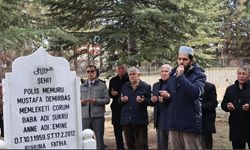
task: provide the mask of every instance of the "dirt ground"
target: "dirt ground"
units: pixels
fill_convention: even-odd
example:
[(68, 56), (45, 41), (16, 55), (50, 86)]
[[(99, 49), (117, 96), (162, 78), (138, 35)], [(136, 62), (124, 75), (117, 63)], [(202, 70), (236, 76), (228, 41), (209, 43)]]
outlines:
[[(227, 120), (227, 115), (223, 116), (221, 116), (216, 118), (216, 127), (217, 133), (216, 133), (213, 135), (214, 149), (232, 149), (231, 144), (231, 143), (229, 140), (228, 134), (229, 132)], [(109, 147), (106, 149), (114, 149), (116, 148), (114, 135), (113, 132), (113, 127), (112, 127), (110, 119), (106, 119), (105, 128), (105, 134), (104, 138), (105, 140), (105, 144)], [(148, 139), (149, 145), (148, 143), (149, 149), (156, 149), (157, 144), (155, 143), (157, 142), (156, 137), (156, 132), (154, 128), (153, 129), (153, 124), (151, 121), (148, 126), (148, 135), (149, 135)]]
[[(219, 103), (217, 107), (216, 129), (217, 132), (213, 135), (213, 149), (232, 149), (231, 144), (229, 140), (229, 133), (228, 118), (228, 114), (221, 110), (220, 105), (221, 102), (223, 98), (225, 90), (228, 85), (228, 82), (224, 83), (218, 82), (212, 82), (216, 84), (217, 98)], [(110, 119), (110, 117), (107, 117), (105, 125), (105, 133), (104, 137), (105, 143), (108, 147), (108, 149), (114, 149), (116, 148), (115, 144), (115, 140), (113, 132), (113, 128)], [(156, 139), (156, 132), (153, 126), (152, 122), (150, 122), (148, 126), (148, 135), (149, 149), (156, 149), (156, 144), (157, 140)], [(155, 81), (156, 82), (159, 77), (158, 75), (152, 75), (150, 76), (143, 76), (142, 79), (148, 83), (152, 85)], [(106, 106), (107, 110), (110, 111), (110, 106)], [(213, 75), (210, 75), (212, 80), (213, 79)], [(108, 83), (108, 82), (109, 81), (105, 82)], [(227, 74), (230, 75), (232, 74)]]

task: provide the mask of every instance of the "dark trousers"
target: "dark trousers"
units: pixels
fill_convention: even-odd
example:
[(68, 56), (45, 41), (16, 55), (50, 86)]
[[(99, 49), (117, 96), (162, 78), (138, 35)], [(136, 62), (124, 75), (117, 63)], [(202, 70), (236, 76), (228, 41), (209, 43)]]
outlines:
[(148, 149), (148, 138), (147, 129), (147, 125), (134, 125), (128, 124), (130, 125), (123, 125), (123, 128), (126, 141), (129, 150), (130, 149), (144, 149), (142, 150)]
[(86, 118), (82, 118), (82, 128), (83, 130), (88, 128), (93, 130), (94, 131), (97, 144), (97, 148), (98, 150), (102, 150), (105, 149), (104, 146), (104, 138), (103, 140), (104, 132), (104, 121), (105, 121), (104, 117), (99, 117), (95, 118), (91, 118), (91, 119)]
[(117, 149), (126, 149), (124, 147), (123, 138), (122, 131), (123, 133), (122, 125), (118, 123), (114, 124), (113, 123), (114, 132), (116, 143)]
[(232, 141), (232, 145), (233, 149), (246, 149), (246, 144), (247, 142), (249, 149), (250, 147), (250, 141), (248, 142), (236, 141)]
[(202, 134), (201, 137), (201, 143), (202, 149), (213, 149), (213, 141), (212, 134)]
[(157, 129), (157, 149), (160, 150), (167, 150), (168, 148), (168, 131), (163, 130), (159, 129)]

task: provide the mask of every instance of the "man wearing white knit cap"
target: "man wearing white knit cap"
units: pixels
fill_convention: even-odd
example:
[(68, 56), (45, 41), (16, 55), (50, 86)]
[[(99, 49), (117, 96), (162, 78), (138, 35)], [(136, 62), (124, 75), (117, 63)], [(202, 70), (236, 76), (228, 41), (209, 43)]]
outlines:
[(177, 62), (178, 66), (172, 70), (168, 83), (168, 90), (170, 94), (169, 102), (169, 112), (168, 116), (169, 116), (168, 120), (169, 126), (169, 139), (170, 145), (172, 149), (201, 149), (200, 140), (200, 135), (202, 127), (201, 102), (201, 95), (203, 94), (206, 77), (201, 68), (194, 60), (194, 51), (191, 47), (185, 46), (181, 46), (178, 51)]

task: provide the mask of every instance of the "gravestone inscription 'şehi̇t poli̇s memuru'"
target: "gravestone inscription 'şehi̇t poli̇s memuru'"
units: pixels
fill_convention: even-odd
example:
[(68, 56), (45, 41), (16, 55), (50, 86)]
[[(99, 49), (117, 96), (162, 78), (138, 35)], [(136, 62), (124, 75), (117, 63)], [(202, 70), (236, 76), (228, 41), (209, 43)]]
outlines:
[(80, 148), (81, 144), (81, 122), (80, 97), (80, 86), (79, 79), (74, 71), (70, 71), (69, 63), (66, 59), (59, 57), (54, 57), (48, 54), (43, 48), (39, 48), (36, 52), (28, 56), (18, 58), (13, 62), (12, 71), (11, 73), (6, 73), (6, 77), (3, 81), (4, 89), (4, 117), (5, 141), (7, 145), (7, 148), (16, 149), (63, 149)]

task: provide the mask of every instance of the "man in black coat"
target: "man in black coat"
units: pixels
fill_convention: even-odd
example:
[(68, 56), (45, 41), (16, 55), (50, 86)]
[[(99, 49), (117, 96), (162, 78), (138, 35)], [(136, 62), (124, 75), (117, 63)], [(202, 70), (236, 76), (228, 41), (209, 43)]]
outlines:
[(213, 142), (212, 133), (215, 133), (216, 131), (215, 127), (216, 109), (218, 103), (217, 98), (216, 88), (214, 84), (207, 82), (206, 81), (204, 89), (204, 93), (202, 96), (202, 128), (201, 141), (202, 149), (213, 149)]
[(121, 89), (124, 84), (129, 81), (129, 78), (128, 78), (126, 65), (123, 64), (123, 65), (118, 66), (117, 71), (117, 75), (110, 80), (109, 87), (109, 92), (110, 96), (113, 100), (111, 104), (112, 116), (112, 122), (114, 130), (115, 139), (116, 141), (117, 149), (124, 149), (124, 146), (122, 132), (122, 127), (120, 123), (121, 112), (121, 108), (122, 106), (118, 104), (118, 102), (121, 96)]
[(237, 72), (237, 79), (234, 84), (227, 87), (221, 106), (224, 111), (230, 113), (229, 120), (229, 139), (232, 143), (232, 148), (235, 149), (244, 149), (246, 148), (246, 144), (247, 142), (249, 148), (250, 146), (250, 79), (249, 81), (250, 75), (250, 68), (246, 66), (239, 66)]

